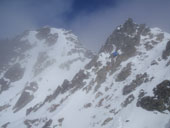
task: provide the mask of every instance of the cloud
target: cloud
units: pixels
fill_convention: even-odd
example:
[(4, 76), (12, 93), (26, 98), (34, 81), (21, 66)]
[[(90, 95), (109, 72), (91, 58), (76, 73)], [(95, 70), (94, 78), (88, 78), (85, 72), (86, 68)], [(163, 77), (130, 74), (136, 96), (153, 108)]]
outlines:
[[(83, 13), (83, 8), (79, 13), (79, 10), (73, 8), (73, 5), (76, 0), (14, 0), (1, 0), (0, 5), (0, 37), (10, 37), (20, 33), (27, 29), (35, 29), (43, 26), (48, 25), (56, 27), (60, 27), (73, 30), (73, 31), (79, 38), (82, 43), (89, 49), (93, 50), (98, 51), (103, 44), (105, 43), (106, 39), (118, 25), (123, 24), (126, 19), (130, 17), (134, 19), (135, 22), (140, 23), (145, 23), (151, 27), (159, 27), (164, 30), (170, 32), (170, 18), (169, 14), (170, 10), (170, 0), (109, 0), (114, 1), (112, 6), (104, 6), (100, 8), (97, 8), (92, 12), (85, 9)], [(71, 17), (71, 15), (74, 11), (74, 17)]]
[(9, 0), (2, 0), (2, 2), (0, 2), (0, 29), (1, 27), (0, 33), (0, 37), (10, 37), (22, 32), (23, 31), (27, 29), (35, 29), (42, 26), (46, 25), (57, 26), (64, 26), (63, 22), (64, 20), (65, 13), (68, 13), (71, 9), (72, 4), (72, 0), (25, 0), (17, 0), (13, 1)]
[(87, 47), (93, 50), (98, 51), (100, 47), (104, 44), (106, 39), (112, 32), (115, 28), (117, 26), (123, 23), (126, 19), (130, 17), (134, 19), (135, 22), (140, 23), (146, 23), (148, 26), (153, 27), (159, 27), (165, 31), (169, 31), (170, 33), (170, 19), (169, 14), (170, 10), (169, 5), (170, 7), (170, 1), (166, 0), (162, 1), (163, 0), (142, 0), (144, 1), (136, 0), (131, 0), (127, 1), (123, 0), (120, 2), (115, 6), (110, 8), (105, 8), (94, 12), (89, 14), (90, 13), (85, 13), (85, 12), (78, 15), (73, 21), (71, 25), (71, 29), (77, 34), (80, 39), (85, 45)]

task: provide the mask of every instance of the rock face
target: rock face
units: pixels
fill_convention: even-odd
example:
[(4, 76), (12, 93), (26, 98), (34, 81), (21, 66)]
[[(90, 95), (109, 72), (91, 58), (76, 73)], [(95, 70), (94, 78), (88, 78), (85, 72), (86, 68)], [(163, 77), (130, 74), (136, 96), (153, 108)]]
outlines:
[(133, 56), (135, 54), (136, 50), (135, 46), (139, 45), (140, 39), (140, 35), (142, 35), (147, 34), (150, 30), (145, 25), (141, 25), (135, 24), (131, 18), (129, 18), (124, 24), (118, 27), (120, 29), (116, 29), (110, 36), (107, 40), (105, 46), (101, 48), (100, 52), (113, 52), (114, 48), (114, 44), (116, 47), (115, 51), (120, 50), (124, 53), (124, 56), (128, 56), (126, 57)]
[(23, 107), (33, 100), (34, 97), (33, 94), (34, 93), (38, 90), (38, 84), (35, 82), (31, 82), (30, 84), (25, 87), (20, 97), (15, 105), (13, 109), (14, 109), (14, 112), (16, 112), (23, 108)]
[(129, 63), (125, 66), (127, 67), (124, 67), (120, 73), (118, 75), (116, 79), (116, 81), (124, 81), (131, 73), (131, 63)]
[(4, 75), (4, 77), (8, 79), (12, 82), (18, 81), (19, 80), (23, 77), (24, 71), (24, 70), (18, 62), (17, 64), (15, 64), (7, 70), (7, 71)]
[(49, 27), (45, 27), (37, 30), (38, 32), (36, 35), (37, 38), (41, 40), (45, 40), (45, 42), (48, 46), (52, 46), (53, 45), (57, 42), (58, 36), (58, 34), (57, 33), (51, 34), (50, 31), (51, 31)]
[(146, 96), (140, 99), (140, 101), (138, 103), (141, 107), (149, 111), (153, 111), (155, 110), (161, 112), (165, 111), (166, 110), (170, 111), (170, 81), (168, 80), (164, 80), (164, 81), (157, 85), (156, 88), (153, 89), (154, 96), (150, 97), (152, 96)]
[(167, 59), (168, 56), (170, 56), (170, 42), (169, 40), (166, 46), (166, 48), (163, 52), (162, 57), (163, 59)]
[(128, 94), (134, 90), (143, 83), (146, 82), (148, 82), (149, 81), (147, 73), (143, 73), (145, 74), (140, 74), (136, 75), (136, 79), (131, 82), (130, 85), (128, 85), (124, 86), (123, 91), (123, 95), (127, 95)]
[(24, 49), (17, 46), (15, 50), (15, 57), (11, 57), (6, 66), (0, 68), (2, 71), (0, 73), (0, 126), (10, 128), (62, 128), (169, 128), (170, 116), (170, 73), (168, 72), (170, 69), (169, 46), (170, 34), (164, 32), (157, 28), (150, 28), (143, 24), (135, 24), (132, 19), (128, 19), (125, 23), (117, 27), (109, 37), (97, 55), (82, 47), (76, 36), (69, 31), (47, 27), (42, 28), (35, 31), (28, 31), (17, 38), (18, 42), (23, 42), (27, 44)]

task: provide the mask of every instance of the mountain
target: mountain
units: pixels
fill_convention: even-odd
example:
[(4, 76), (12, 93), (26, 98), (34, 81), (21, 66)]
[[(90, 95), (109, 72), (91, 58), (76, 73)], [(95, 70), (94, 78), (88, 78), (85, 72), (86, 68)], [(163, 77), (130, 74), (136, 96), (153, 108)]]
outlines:
[[(17, 56), (9, 61), (4, 59), (4, 62), (1, 75), (1, 79), (0, 110), (0, 123), (2, 128), (91, 128), (170, 128), (170, 72), (170, 35), (158, 28), (150, 28), (143, 24), (135, 24), (132, 19), (128, 19), (125, 23), (117, 27), (109, 37), (101, 48), (97, 56), (85, 49), (79, 44), (75, 36), (67, 31), (49, 28), (45, 28), (27, 33), (17, 38), (21, 44), (26, 43), (28, 46), (16, 49), (17, 55), (10, 53), (8, 54)], [(14, 45), (18, 47), (23, 45)], [(6, 62), (10, 62), (8, 65)]]
[(11, 40), (5, 40), (1, 41), (2, 46), (1, 49), (1, 59), (0, 66), (1, 64), (0, 81), (0, 126), (4, 124), (5, 128), (9, 122), (14, 123), (8, 127), (21, 127), (23, 126), (17, 125), (18, 121), (25, 118), (30, 108), (38, 104), (46, 98), (46, 96), (52, 94), (55, 89), (61, 85), (64, 80), (67, 81), (72, 79), (76, 73), (88, 63), (93, 56), (92, 52), (86, 49), (81, 45), (76, 36), (69, 31), (47, 27), (44, 27), (40, 29), (35, 31), (27, 31), (22, 34)]

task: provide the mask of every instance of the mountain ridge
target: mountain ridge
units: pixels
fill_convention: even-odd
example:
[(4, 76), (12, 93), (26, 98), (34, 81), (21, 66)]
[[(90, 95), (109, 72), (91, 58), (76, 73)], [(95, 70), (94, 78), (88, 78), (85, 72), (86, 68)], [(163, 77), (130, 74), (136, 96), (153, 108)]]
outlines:
[[(128, 19), (123, 25), (118, 26), (108, 38), (105, 44), (95, 56), (90, 52), (78, 46), (78, 48), (72, 52), (68, 51), (70, 56), (71, 53), (81, 58), (80, 61), (81, 68), (71, 66), (69, 69), (67, 64), (76, 63), (77, 59), (73, 58), (72, 62), (67, 60), (70, 58), (67, 53), (56, 52), (49, 54), (42, 55), (41, 59), (35, 58), (36, 60), (40, 60), (40, 64), (37, 65), (41, 67), (42, 62), (46, 56), (52, 55), (52, 58), (59, 54), (60, 55), (56, 58), (64, 62), (64, 65), (56, 65), (45, 72), (44, 70), (37, 75), (33, 75), (34, 79), (26, 83), (21, 92), (17, 94), (17, 100), (14, 99), (9, 103), (0, 106), (0, 115), (3, 120), (0, 120), (1, 127), (13, 128), (17, 127), (38, 128), (56, 127), (57, 128), (88, 128), (111, 128), (143, 128), (148, 127), (161, 128), (159, 127), (169, 128), (169, 106), (169, 87), (170, 75), (168, 72), (170, 68), (169, 46), (170, 38), (170, 34), (164, 32), (157, 28), (150, 28), (143, 24), (139, 25), (134, 23), (132, 19)], [(38, 44), (45, 45), (45, 51), (50, 53), (53, 50), (49, 48), (55, 44), (54, 37), (57, 37), (55, 33), (50, 33), (47, 26), (39, 34), (33, 37), (38, 39), (38, 41), (30, 41), (32, 45)], [(64, 68), (63, 73), (66, 69), (67, 74), (74, 67), (78, 69), (68, 77), (68, 75), (64, 78), (62, 73), (58, 74), (52, 71), (59, 67)], [(75, 36), (68, 34), (69, 36), (63, 44), (68, 41), (77, 43)], [(54, 81), (54, 85), (50, 88), (43, 86), (41, 86), (51, 81)], [(58, 82), (54, 75), (63, 77), (63, 79)], [(63, 47), (60, 45), (58, 51), (64, 49), (64, 52), (68, 49)], [(11, 115), (17, 119), (24, 118), (20, 120), (12, 119)], [(83, 59), (88, 60), (83, 63)], [(47, 92), (49, 93), (42, 94), (42, 92)], [(112, 54), (117, 51), (116, 55)], [(65, 58), (63, 61), (63, 54)], [(35, 50), (36, 53), (39, 50)], [(44, 79), (48, 79), (48, 82)], [(51, 91), (45, 91), (49, 89)]]

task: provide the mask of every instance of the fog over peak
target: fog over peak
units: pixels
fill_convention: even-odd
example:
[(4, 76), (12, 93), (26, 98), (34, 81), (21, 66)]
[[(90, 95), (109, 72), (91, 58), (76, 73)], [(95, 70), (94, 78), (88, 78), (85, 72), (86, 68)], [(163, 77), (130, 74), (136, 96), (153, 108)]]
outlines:
[(46, 25), (48, 25), (59, 28), (63, 28), (72, 30), (79, 38), (80, 41), (88, 48), (92, 50), (98, 51), (101, 46), (105, 41), (106, 39), (118, 25), (123, 24), (126, 19), (130, 17), (134, 19), (135, 22), (139, 23), (146, 23), (150, 27), (158, 27), (164, 30), (169, 32), (170, 28), (170, 18), (168, 13), (170, 10), (170, 1), (168, 0), (160, 1), (162, 0), (127, 0), (109, 0), (106, 2), (103, 0), (81, 1), (75, 0), (53, 0), (49, 1), (45, 0), (36, 0), (38, 1), (30, 0), (17, 0), (13, 1), (5, 0), (0, 1), (0, 29), (0, 38), (4, 38), (13, 36), (22, 32), (27, 29), (36, 29)]

